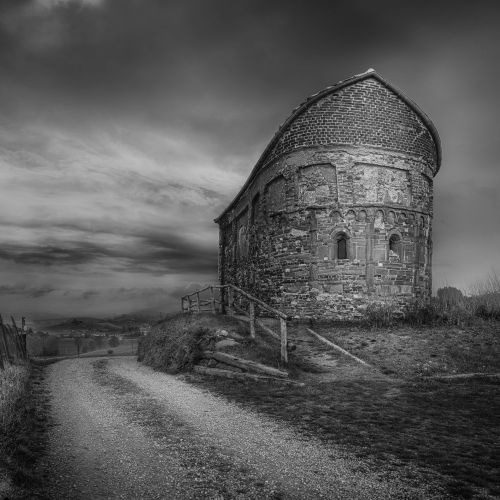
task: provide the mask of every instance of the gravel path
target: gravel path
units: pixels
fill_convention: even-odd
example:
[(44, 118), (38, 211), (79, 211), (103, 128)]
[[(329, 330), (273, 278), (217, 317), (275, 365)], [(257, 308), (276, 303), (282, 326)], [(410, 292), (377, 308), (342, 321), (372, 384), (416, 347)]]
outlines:
[(176, 377), (154, 371), (138, 363), (132, 358), (66, 360), (50, 366), (47, 382), (52, 392), (52, 418), (55, 424), (48, 431), (49, 443), (41, 474), (48, 478), (44, 494), (47, 498), (96, 499), (102, 498), (223, 499), (235, 498), (244, 499), (324, 498), (333, 499), (432, 498), (432, 494), (407, 484), (402, 478), (378, 474), (360, 460), (332, 447), (327, 447), (315, 440), (302, 437), (285, 426), (190, 385)]

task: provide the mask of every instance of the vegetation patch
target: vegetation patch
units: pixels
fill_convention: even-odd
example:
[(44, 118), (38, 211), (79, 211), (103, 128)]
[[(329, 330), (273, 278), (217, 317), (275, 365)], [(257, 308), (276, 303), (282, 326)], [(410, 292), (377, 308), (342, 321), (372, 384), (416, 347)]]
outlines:
[(19, 404), (26, 392), (29, 373), (27, 364), (17, 365), (13, 365), (7, 364), (4, 370), (0, 370), (0, 446), (5, 446), (8, 437), (19, 422), (22, 416), (19, 412)]
[(283, 421), (305, 434), (317, 437), (327, 444), (342, 445), (359, 456), (380, 463), (380, 468), (389, 472), (409, 465), (408, 471), (417, 466), (428, 480), (446, 487), (453, 498), (481, 497), (484, 493), (497, 497), (500, 493), (500, 426), (498, 420), (500, 409), (500, 385), (484, 381), (472, 380), (455, 383), (431, 381), (414, 383), (408, 382), (401, 383), (390, 379), (373, 381), (341, 380), (326, 384), (309, 384), (304, 387), (200, 377), (191, 374), (187, 380), (222, 395), (230, 400)]
[(191, 370), (194, 364), (201, 360), (203, 350), (213, 349), (218, 330), (231, 329), (242, 336), (247, 334), (238, 322), (232, 318), (224, 316), (215, 316), (208, 314), (179, 314), (170, 316), (156, 324), (148, 335), (140, 339), (138, 350), (138, 360), (154, 368), (171, 373), (174, 373)]
[(500, 321), (476, 319), (472, 324), (460, 327), (446, 324), (431, 326), (419, 326), (397, 325), (390, 327), (368, 328), (358, 325), (316, 325), (312, 328), (324, 337), (364, 360), (384, 373), (404, 378), (441, 375), (453, 375), (461, 373), (500, 373)]
[(206, 314), (188, 314), (179, 313), (170, 316), (155, 325), (147, 336), (140, 339), (138, 349), (138, 360), (154, 368), (171, 373), (190, 371), (195, 364), (206, 364), (208, 360), (203, 360), (202, 352), (206, 350), (214, 350), (217, 341), (223, 338), (231, 338), (236, 339), (236, 343), (224, 347), (223, 351), (234, 356), (253, 361), (278, 369), (286, 369), (292, 378), (299, 378), (302, 372), (316, 372), (318, 368), (306, 360), (296, 356), (292, 352), (289, 357), (289, 363), (284, 367), (280, 355), (280, 341), (257, 328), (258, 332), (256, 338), (250, 338), (246, 323), (230, 316)]
[(35, 490), (44, 480), (38, 476), (36, 469), (37, 461), (44, 451), (46, 443), (46, 433), (48, 422), (48, 394), (43, 383), (45, 372), (42, 366), (25, 364), (20, 366), (11, 366), (0, 372), (0, 414), (1, 418), (0, 447), (0, 493), (3, 498), (31, 498), (35, 496)]

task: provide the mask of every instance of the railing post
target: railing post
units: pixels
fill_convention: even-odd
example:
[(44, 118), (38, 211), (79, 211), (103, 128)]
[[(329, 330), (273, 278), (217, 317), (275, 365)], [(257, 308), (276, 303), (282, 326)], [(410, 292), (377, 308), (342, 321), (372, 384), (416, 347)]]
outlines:
[(280, 322), (281, 344), (281, 359), (284, 364), (288, 364), (287, 338), (287, 326), (286, 321), (284, 318), (280, 317)]
[(196, 292), (196, 298), (197, 302), (196, 303), (197, 309), (197, 313), (200, 313), (200, 297), (199, 292)]
[(215, 299), (214, 290), (213, 286), (210, 287), (211, 295), (211, 303), (212, 313), (215, 314), (216, 314), (216, 308)]
[(184, 303), (185, 299), (185, 297), (181, 297), (181, 312), (184, 313), (185, 311)]
[(226, 288), (223, 287), (219, 288), (220, 298), (220, 310), (221, 314), (225, 314), (226, 312), (226, 303), (225, 305), (226, 295), (225, 289)]
[(190, 295), (187, 296), (188, 304), (188, 312), (191, 312), (191, 299)]
[(10, 364), (11, 363), (13, 362), (13, 358), (10, 349), (8, 337), (6, 329), (1, 319), (0, 317), (0, 327), (4, 345), (6, 358)]
[(233, 304), (234, 296), (234, 292), (232, 288), (230, 287), (228, 287), (228, 314), (234, 314)]
[(250, 336), (253, 340), (255, 337), (255, 305), (253, 301), (249, 301), (249, 308), (250, 328)]

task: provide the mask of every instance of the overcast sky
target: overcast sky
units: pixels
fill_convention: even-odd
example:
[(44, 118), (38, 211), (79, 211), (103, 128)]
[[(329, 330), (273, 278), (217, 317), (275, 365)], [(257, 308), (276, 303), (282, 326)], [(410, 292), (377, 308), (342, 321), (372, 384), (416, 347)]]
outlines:
[(435, 180), (434, 257), (434, 289), (448, 284), (464, 289), (500, 265), (500, 186), (498, 142), (500, 51), (500, 3), (495, 1), (460, 2), (435, 0), (428, 2), (385, 1), (199, 0), (0, 0), (0, 312), (39, 316), (62, 315), (107, 315), (147, 308), (165, 311), (179, 308), (179, 296), (195, 284), (216, 281), (218, 230), (213, 220), (234, 197), (277, 128), (306, 96), (371, 67), (413, 99), (433, 120), (442, 138), (443, 166)]

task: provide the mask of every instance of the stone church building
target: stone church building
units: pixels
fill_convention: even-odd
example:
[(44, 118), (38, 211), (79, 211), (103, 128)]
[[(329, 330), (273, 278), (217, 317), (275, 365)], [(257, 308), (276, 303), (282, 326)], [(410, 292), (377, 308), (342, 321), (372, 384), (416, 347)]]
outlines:
[(403, 306), (417, 298), (428, 299), (431, 294), (433, 179), (440, 167), (441, 157), (440, 140), (435, 126), (417, 105), (373, 70), (369, 70), (314, 94), (294, 110), (267, 146), (238, 195), (216, 221), (220, 225), (219, 278), (222, 284), (232, 283), (295, 318), (355, 319), (362, 317), (368, 303), (392, 300)]

